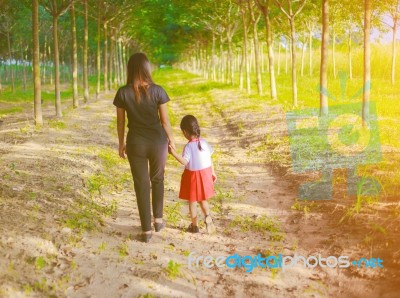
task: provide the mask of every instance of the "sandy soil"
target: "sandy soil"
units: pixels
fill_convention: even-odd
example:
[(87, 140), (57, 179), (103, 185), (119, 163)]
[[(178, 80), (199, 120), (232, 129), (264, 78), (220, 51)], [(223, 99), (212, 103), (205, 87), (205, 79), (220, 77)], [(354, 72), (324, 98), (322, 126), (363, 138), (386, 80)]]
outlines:
[[(61, 121), (52, 120), (39, 130), (33, 127), (28, 116), (26, 121), (5, 120), (0, 131), (0, 296), (19, 297), (65, 296), (70, 297), (136, 297), (148, 294), (158, 297), (399, 297), (399, 222), (398, 205), (379, 206), (379, 213), (371, 211), (355, 215), (339, 224), (351, 199), (296, 204), (298, 185), (308, 177), (294, 175), (289, 169), (265, 160), (274, 154), (289, 154), (285, 149), (278, 146), (256, 153), (267, 132), (273, 135), (286, 134), (285, 117), (279, 106), (268, 106), (262, 103), (255, 111), (228, 103), (240, 100), (240, 95), (232, 91), (215, 89), (208, 92), (208, 98), (200, 98), (195, 102), (186, 101), (185, 96), (175, 97), (168, 106), (178, 119), (190, 112), (199, 115), (204, 136), (216, 150), (215, 165), (219, 179), (217, 185), (220, 194), (213, 202), (213, 212), (217, 233), (209, 236), (202, 225), (200, 234), (192, 235), (182, 231), (188, 224), (187, 207), (176, 203), (182, 168), (170, 158), (166, 170), (166, 216), (169, 220), (167, 228), (153, 236), (151, 243), (145, 244), (137, 241), (140, 225), (133, 187), (127, 162), (118, 162), (110, 172), (100, 155), (113, 149), (116, 155), (117, 141), (113, 126), (114, 112), (111, 93), (77, 110), (70, 110)], [(298, 266), (284, 271), (258, 268), (247, 274), (244, 268), (188, 268), (188, 253), (199, 255), (224, 256), (236, 254), (243, 255), (314, 255), (331, 256), (348, 255), (351, 260), (361, 257), (379, 257), (384, 260), (384, 268), (305, 268)], [(103, 173), (123, 175), (126, 179), (120, 184), (104, 183), (100, 193), (90, 191), (89, 178)], [(258, 219), (267, 218), (279, 228), (276, 233), (266, 230), (252, 230), (254, 225), (244, 226), (245, 218), (254, 223)], [(370, 228), (374, 222), (377, 228), (382, 221), (390, 221), (390, 228), (385, 234)], [(82, 226), (86, 223), (94, 229), (71, 228), (67, 221), (78, 217)], [(184, 140), (176, 126), (177, 147), (183, 148)], [(84, 210), (98, 210), (99, 218), (86, 217)], [(184, 82), (194, 86), (204, 83), (200, 79)], [(52, 114), (50, 107), (44, 114)], [(177, 214), (170, 210), (177, 206)], [(108, 207), (112, 212), (105, 214)]]

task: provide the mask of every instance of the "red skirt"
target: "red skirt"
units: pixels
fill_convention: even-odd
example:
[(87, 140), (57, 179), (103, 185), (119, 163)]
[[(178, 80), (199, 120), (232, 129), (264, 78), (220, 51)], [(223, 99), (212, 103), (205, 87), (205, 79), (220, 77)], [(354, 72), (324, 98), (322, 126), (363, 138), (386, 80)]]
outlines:
[(190, 201), (201, 201), (206, 200), (211, 197), (215, 195), (213, 178), (212, 175), (212, 168), (210, 167), (200, 170), (192, 171), (185, 169), (182, 175), (180, 189), (179, 198), (184, 199)]

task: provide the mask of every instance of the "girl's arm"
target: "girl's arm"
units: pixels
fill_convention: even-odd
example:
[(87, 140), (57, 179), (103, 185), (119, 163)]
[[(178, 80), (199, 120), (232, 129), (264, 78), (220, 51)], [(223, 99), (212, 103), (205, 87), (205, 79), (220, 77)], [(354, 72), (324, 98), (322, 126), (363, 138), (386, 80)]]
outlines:
[(181, 156), (176, 152), (175, 148), (173, 148), (170, 144), (169, 146), (169, 150), (172, 155), (173, 155), (175, 159), (183, 165), (186, 166), (188, 163), (188, 161)]
[(214, 182), (218, 179), (217, 178), (214, 168), (213, 161), (211, 161), (211, 165), (212, 171), (213, 180)]
[(119, 155), (121, 158), (125, 158), (125, 152), (126, 148), (125, 141), (125, 110), (117, 107), (117, 128), (119, 144)]
[(167, 135), (167, 137), (169, 141), (169, 145), (175, 149), (175, 141), (173, 135), (172, 130), (169, 119), (167, 107), (166, 103), (164, 104), (159, 105), (159, 114), (161, 122), (162, 125)]

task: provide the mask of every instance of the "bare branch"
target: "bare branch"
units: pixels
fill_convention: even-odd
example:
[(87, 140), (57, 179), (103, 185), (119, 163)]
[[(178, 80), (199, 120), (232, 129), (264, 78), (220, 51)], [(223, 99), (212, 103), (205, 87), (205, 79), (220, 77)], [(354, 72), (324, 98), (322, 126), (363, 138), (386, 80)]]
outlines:
[(277, 0), (274, 0), (275, 3), (279, 8), (286, 16), (287, 18), (291, 19), (291, 16), (286, 11), (283, 7), (282, 3)]

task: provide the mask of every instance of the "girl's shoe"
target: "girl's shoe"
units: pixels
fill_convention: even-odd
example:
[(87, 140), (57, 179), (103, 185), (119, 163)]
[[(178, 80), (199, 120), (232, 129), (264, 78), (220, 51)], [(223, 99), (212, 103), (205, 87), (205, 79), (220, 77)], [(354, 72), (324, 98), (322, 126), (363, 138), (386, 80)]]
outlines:
[(165, 228), (166, 224), (167, 223), (163, 220), (161, 223), (155, 222), (154, 224), (155, 232), (159, 232), (160, 231), (164, 228)]
[(213, 221), (210, 215), (208, 215), (205, 217), (205, 221), (207, 232), (210, 234), (215, 233), (216, 229), (213, 223)]
[(199, 233), (199, 229), (198, 226), (196, 226), (191, 223), (187, 229), (187, 232), (194, 233)]
[(152, 237), (152, 233), (142, 233), (140, 236), (140, 241), (146, 243), (148, 243)]

